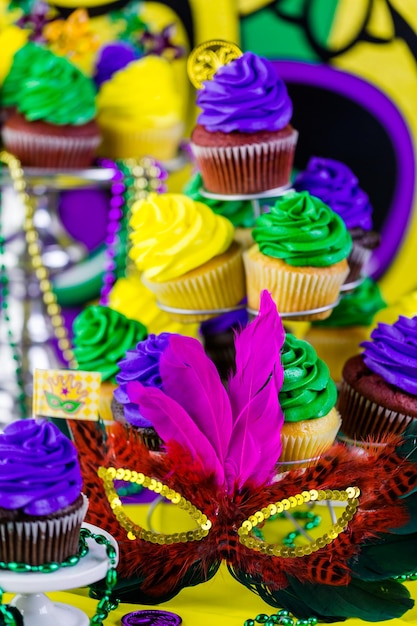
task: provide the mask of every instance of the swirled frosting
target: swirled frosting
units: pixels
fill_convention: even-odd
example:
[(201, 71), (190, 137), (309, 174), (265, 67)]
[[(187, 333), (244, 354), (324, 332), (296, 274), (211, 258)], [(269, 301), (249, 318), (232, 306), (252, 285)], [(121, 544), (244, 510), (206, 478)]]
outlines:
[(317, 355), (314, 349), (308, 342), (297, 339), (294, 335), (287, 333), (282, 351), (281, 359), (284, 370), (284, 381), (278, 398), (284, 414), (285, 421), (293, 422), (324, 417), (336, 405), (337, 393), (336, 385), (330, 377), (328, 366)]
[(293, 110), (291, 101), (284, 83), (278, 75), (272, 62), (251, 52), (245, 52), (242, 56), (219, 68), (211, 80), (204, 81), (203, 88), (197, 93), (197, 105), (202, 109), (197, 122), (211, 132), (218, 131), (228, 133), (235, 131), (246, 133), (252, 133), (265, 130), (270, 131), (277, 131), (283, 129), (291, 119)]
[(347, 228), (351, 229), (360, 227), (366, 230), (372, 230), (372, 206), (366, 192), (359, 187), (358, 179), (347, 165), (337, 160), (316, 157), (312, 157), (309, 161), (306, 169), (298, 174), (293, 185), (297, 191), (308, 191), (328, 205), (343, 219)]
[(202, 265), (214, 257), (226, 251), (232, 243), (234, 232), (233, 226), (229, 220), (214, 213), (209, 207), (182, 194), (167, 193), (159, 195), (151, 192), (146, 199), (140, 200), (132, 206), (132, 215), (130, 221), (132, 246), (129, 254), (135, 262), (139, 270), (144, 272), (146, 278), (159, 282), (163, 282), (180, 276), (193, 269)]
[(99, 124), (110, 124), (112, 128), (117, 129), (132, 130), (168, 128), (182, 121), (183, 102), (179, 89), (176, 84), (174, 71), (170, 63), (165, 58), (150, 55), (131, 62), (125, 67), (114, 73), (111, 78), (102, 85), (97, 97), (98, 119)]
[(253, 238), (258, 243), (260, 251), (267, 256), (281, 259), (291, 266), (302, 266), (325, 267), (332, 265), (346, 258), (351, 250), (352, 240), (341, 218), (319, 199), (306, 192), (294, 192), (281, 197), (271, 208), (270, 213), (265, 213), (257, 218), (253, 232)]
[(367, 326), (372, 323), (375, 313), (386, 306), (377, 283), (368, 277), (353, 291), (345, 294), (338, 305), (333, 310), (329, 318), (319, 321), (313, 322), (313, 326), (340, 327), (355, 326)]
[(227, 201), (210, 198), (201, 195), (200, 190), (203, 185), (201, 173), (197, 172), (191, 179), (184, 188), (184, 193), (194, 200), (202, 202), (211, 208), (216, 214), (221, 215), (230, 220), (235, 227), (243, 227), (250, 228), (254, 226), (254, 213), (251, 200), (227, 200)]
[(365, 341), (360, 345), (364, 348), (363, 355), (364, 361), (368, 368), (380, 376), (388, 383), (412, 395), (417, 395), (417, 316), (410, 318), (400, 315), (397, 321), (392, 325), (381, 323), (371, 332), (371, 341)]
[(14, 55), (20, 48), (26, 44), (30, 31), (22, 29), (15, 25), (8, 25), (10, 26), (3, 27), (0, 32), (0, 48), (2, 53), (0, 57), (0, 83), (1, 85), (9, 72), (12, 65)]
[(88, 371), (100, 372), (102, 376), (102, 381), (113, 380), (119, 369), (117, 364), (124, 356), (127, 350), (132, 349), (136, 344), (147, 336), (147, 331), (144, 325), (137, 321), (132, 320), (108, 307), (97, 305), (92, 305), (85, 308), (75, 319), (73, 325), (73, 334), (74, 353), (78, 364), (78, 369)]
[(168, 313), (159, 308), (156, 302), (156, 296), (143, 283), (140, 277), (139, 273), (132, 272), (127, 276), (118, 279), (112, 289), (109, 298), (109, 306), (113, 309), (127, 316), (131, 319), (141, 321), (146, 327), (149, 333), (158, 334), (165, 332), (175, 333), (198, 338), (199, 323), (182, 323), (172, 320)]
[(211, 336), (227, 332), (234, 329), (239, 330), (243, 328), (247, 325), (249, 320), (248, 313), (246, 308), (241, 308), (209, 319), (201, 323), (200, 330), (203, 337)]
[(172, 334), (164, 332), (158, 335), (150, 334), (146, 340), (139, 342), (134, 350), (128, 350), (124, 358), (118, 364), (120, 371), (115, 378), (119, 386), (114, 392), (114, 396), (118, 402), (124, 405), (124, 416), (128, 422), (137, 427), (148, 427), (152, 426), (151, 422), (142, 417), (138, 405), (131, 402), (127, 393), (127, 386), (129, 382), (138, 381), (145, 385), (160, 388), (162, 387), (162, 382), (159, 370), (159, 363), (161, 356), (167, 347)]
[(95, 90), (93, 81), (65, 58), (56, 55), (51, 51), (32, 42), (29, 42), (15, 54), (11, 69), (4, 82), (2, 91), (3, 105), (8, 106), (15, 106), (29, 121), (42, 120), (55, 125), (82, 125), (94, 119), (96, 114), (95, 99)]
[(103, 83), (111, 79), (114, 73), (123, 69), (131, 62), (138, 58), (138, 54), (134, 48), (127, 42), (120, 41), (104, 45), (100, 50), (96, 65), (94, 76), (94, 81), (97, 87), (101, 87)]
[(53, 423), (38, 419), (24, 419), (9, 423), (0, 436), (0, 508), (19, 510), (28, 515), (43, 516), (49, 515), (72, 504), (81, 495), (82, 481), (76, 447)]

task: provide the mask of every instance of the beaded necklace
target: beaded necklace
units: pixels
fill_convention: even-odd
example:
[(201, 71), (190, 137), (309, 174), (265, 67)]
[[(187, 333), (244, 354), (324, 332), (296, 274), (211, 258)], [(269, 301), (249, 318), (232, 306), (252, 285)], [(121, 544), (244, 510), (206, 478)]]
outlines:
[(43, 263), (39, 241), (39, 237), (34, 224), (35, 201), (28, 193), (23, 170), (18, 159), (6, 151), (1, 151), (0, 156), (0, 161), (8, 167), (14, 189), (25, 209), (25, 219), (23, 225), (28, 253), (33, 270), (38, 281), (44, 305), (51, 322), (56, 339), (64, 360), (70, 369), (76, 369), (76, 361), (73, 353), (59, 305), (53, 290), (48, 271)]
[[(94, 590), (94, 597), (99, 600), (95, 614), (90, 620), (90, 626), (103, 626), (103, 621), (107, 618), (110, 611), (116, 609), (119, 603), (119, 600), (111, 600), (111, 595), (117, 582), (116, 561), (116, 550), (109, 540), (103, 535), (94, 533), (86, 528), (80, 528), (79, 549), (77, 554), (70, 557), (60, 564), (55, 562), (37, 566), (31, 566), (24, 563), (8, 563), (0, 562), (0, 569), (21, 573), (34, 572), (50, 573), (55, 571), (61, 567), (67, 567), (77, 565), (81, 558), (88, 554), (89, 550), (87, 539), (91, 539), (100, 545), (104, 545), (109, 562), (108, 570), (104, 582), (105, 591), (100, 591)], [(20, 617), (6, 605), (2, 604), (3, 591), (0, 587), (0, 617), (7, 626), (18, 626), (22, 623)]]
[(16, 380), (18, 389), (17, 401), (19, 416), (21, 418), (27, 417), (26, 397), (24, 389), (24, 384), (22, 368), (22, 360), (13, 332), (9, 312), (9, 279), (7, 269), (4, 262), (5, 252), (5, 238), (3, 234), (2, 213), (2, 205), (0, 196), (0, 322), (4, 320), (7, 341), (12, 353), (12, 357), (15, 363)]
[(138, 160), (132, 159), (120, 161), (114, 161), (107, 159), (100, 159), (99, 165), (113, 170), (109, 217), (106, 240), (106, 252), (103, 281), (100, 296), (100, 305), (108, 306), (109, 295), (118, 276), (126, 275), (127, 262), (128, 222), (132, 205), (137, 200), (144, 197), (150, 192), (154, 191), (160, 193), (166, 191), (165, 181), (167, 177), (167, 173), (160, 163), (150, 158), (143, 158)]

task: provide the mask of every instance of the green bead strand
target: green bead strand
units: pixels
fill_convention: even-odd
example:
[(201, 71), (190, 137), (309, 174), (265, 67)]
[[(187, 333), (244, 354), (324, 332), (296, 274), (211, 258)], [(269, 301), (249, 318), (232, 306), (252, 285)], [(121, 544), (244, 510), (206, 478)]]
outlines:
[[(116, 551), (113, 545), (107, 538), (100, 534), (93, 533), (85, 528), (80, 529), (79, 546), (79, 551), (77, 555), (71, 556), (60, 564), (53, 562), (38, 566), (32, 566), (24, 563), (8, 562), (10, 563), (0, 562), (0, 570), (5, 569), (20, 573), (35, 572), (51, 573), (61, 567), (69, 567), (77, 564), (89, 551), (87, 539), (93, 539), (98, 545), (106, 546), (106, 553), (109, 560), (109, 565), (105, 580), (105, 589), (97, 605), (95, 614), (90, 621), (90, 626), (102, 626), (110, 611), (115, 610), (119, 604), (119, 600), (112, 600), (111, 595), (117, 582), (117, 573), (115, 568), (116, 562)], [(3, 591), (0, 587), (0, 617), (3, 621), (5, 626), (18, 626), (16, 622), (15, 618), (6, 605), (2, 604), (3, 596)]]
[(266, 626), (316, 626), (319, 620), (315, 617), (303, 618), (298, 619), (290, 616), (290, 611), (283, 609), (272, 615), (259, 614), (253, 619), (246, 619), (243, 626), (255, 626), (256, 623), (265, 625)]

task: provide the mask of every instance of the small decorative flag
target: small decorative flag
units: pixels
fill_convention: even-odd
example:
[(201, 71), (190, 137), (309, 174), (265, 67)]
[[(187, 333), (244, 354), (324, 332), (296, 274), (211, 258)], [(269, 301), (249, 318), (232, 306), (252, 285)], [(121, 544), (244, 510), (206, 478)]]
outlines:
[(101, 378), (101, 374), (97, 372), (58, 370), (51, 369), (45, 370), (36, 369), (34, 373), (33, 414), (39, 416), (94, 421), (98, 420), (98, 413)]

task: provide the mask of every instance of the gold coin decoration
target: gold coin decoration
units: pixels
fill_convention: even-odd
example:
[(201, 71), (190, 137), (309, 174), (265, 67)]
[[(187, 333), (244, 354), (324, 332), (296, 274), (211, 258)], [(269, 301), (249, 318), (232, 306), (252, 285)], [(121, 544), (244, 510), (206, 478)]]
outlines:
[(222, 40), (209, 40), (194, 48), (188, 57), (187, 66), (188, 75), (192, 84), (198, 89), (202, 88), (203, 81), (207, 80), (211, 80), (218, 69), (234, 60), (242, 55), (242, 51), (235, 43)]

